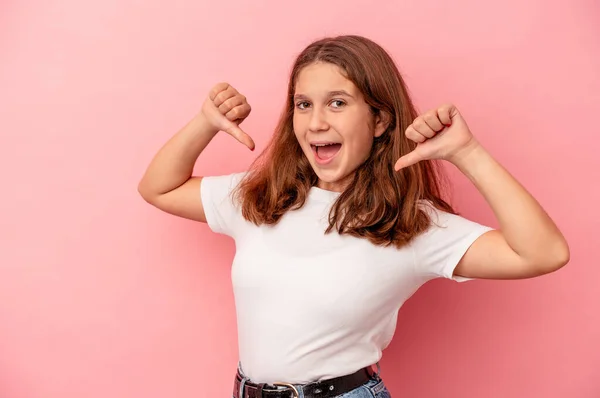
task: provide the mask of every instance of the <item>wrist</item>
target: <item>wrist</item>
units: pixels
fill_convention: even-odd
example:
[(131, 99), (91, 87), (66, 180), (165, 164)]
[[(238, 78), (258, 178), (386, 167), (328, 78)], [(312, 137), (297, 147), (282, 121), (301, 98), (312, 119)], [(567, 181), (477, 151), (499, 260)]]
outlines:
[(463, 170), (479, 162), (478, 158), (479, 159), (487, 153), (485, 149), (477, 140), (473, 138), (469, 143), (451, 155), (447, 160), (461, 170)]
[(203, 112), (199, 112), (192, 120), (191, 122), (195, 127), (195, 131), (202, 134), (207, 134), (213, 136), (219, 132), (219, 128), (212, 125), (205, 116)]

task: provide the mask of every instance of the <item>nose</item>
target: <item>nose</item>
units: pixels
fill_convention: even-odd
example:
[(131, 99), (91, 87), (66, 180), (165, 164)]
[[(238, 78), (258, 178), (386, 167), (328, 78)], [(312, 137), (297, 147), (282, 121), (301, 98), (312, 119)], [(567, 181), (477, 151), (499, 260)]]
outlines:
[(326, 119), (325, 111), (315, 107), (312, 111), (310, 116), (309, 127), (308, 125), (310, 131), (315, 132), (326, 131), (329, 129), (329, 125)]

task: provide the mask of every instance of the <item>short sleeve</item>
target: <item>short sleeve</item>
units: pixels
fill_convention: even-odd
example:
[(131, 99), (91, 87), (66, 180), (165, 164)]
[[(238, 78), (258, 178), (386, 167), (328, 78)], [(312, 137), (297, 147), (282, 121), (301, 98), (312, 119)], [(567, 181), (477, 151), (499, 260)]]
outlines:
[(200, 195), (208, 226), (212, 231), (233, 237), (242, 224), (243, 220), (239, 206), (234, 200), (232, 193), (234, 189), (244, 177), (245, 173), (237, 173), (228, 175), (203, 177), (201, 181)]
[(455, 269), (461, 259), (469, 248), (479, 237), (493, 228), (483, 225), (460, 216), (436, 209), (431, 205), (425, 205), (425, 209), (431, 217), (432, 223), (428, 230), (415, 238), (412, 244), (415, 256), (415, 266), (418, 273), (425, 275), (430, 279), (439, 278), (445, 278), (460, 282), (471, 280), (472, 279), (453, 275)]

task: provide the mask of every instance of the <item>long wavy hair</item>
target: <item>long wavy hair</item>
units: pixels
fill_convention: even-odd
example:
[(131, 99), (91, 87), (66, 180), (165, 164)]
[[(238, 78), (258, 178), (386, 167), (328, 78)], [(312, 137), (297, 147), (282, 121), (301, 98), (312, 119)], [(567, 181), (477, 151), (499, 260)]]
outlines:
[(354, 34), (316, 40), (300, 53), (293, 66), (289, 80), (286, 103), (273, 136), (267, 147), (252, 164), (248, 173), (236, 189), (243, 217), (256, 225), (275, 225), (286, 212), (300, 208), (304, 205), (310, 189), (317, 184), (318, 178), (301, 148), (293, 131), (294, 95), (298, 75), (303, 68), (317, 62), (331, 63), (338, 66), (360, 91), (373, 114), (385, 116), (390, 124), (381, 136), (375, 138), (368, 159), (356, 170), (352, 179), (331, 207), (326, 234), (332, 231), (366, 239), (377, 245), (402, 247), (414, 237), (427, 229), (431, 222), (429, 215), (419, 204), (426, 200), (438, 209), (456, 214), (452, 208), (442, 197), (443, 175), (438, 163), (431, 161), (423, 161), (396, 172), (393, 168), (397, 159), (415, 148), (416, 144), (403, 134), (406, 129), (418, 115), (412, 102), (404, 81), (393, 60), (381, 46), (366, 38)]

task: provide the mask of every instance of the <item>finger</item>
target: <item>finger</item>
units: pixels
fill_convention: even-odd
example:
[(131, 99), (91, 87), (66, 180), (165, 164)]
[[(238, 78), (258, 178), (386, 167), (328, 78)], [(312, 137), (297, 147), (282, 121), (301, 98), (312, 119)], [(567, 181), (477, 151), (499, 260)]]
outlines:
[(219, 83), (214, 86), (210, 91), (209, 94), (209, 98), (212, 100), (214, 100), (217, 95), (218, 94), (222, 91), (226, 90), (230, 85), (227, 83), (222, 82), (224, 83)]
[(237, 106), (241, 105), (244, 103), (244, 99), (241, 95), (237, 95), (233, 97), (228, 99), (221, 104), (218, 108), (221, 113), (224, 114), (228, 113), (231, 110)]
[(406, 137), (415, 142), (420, 143), (421, 143), (427, 140), (427, 137), (426, 137), (415, 130), (415, 129), (412, 125), (407, 128), (407, 129), (405, 133)]
[(413, 165), (417, 163), (422, 160), (415, 150), (414, 150), (399, 158), (395, 164), (394, 168), (397, 172), (398, 171), (402, 169)]
[(443, 130), (444, 126), (439, 117), (437, 111), (432, 111), (434, 112), (427, 112), (427, 113), (423, 115), (423, 119), (426, 124), (435, 132), (439, 132)]
[(236, 90), (232, 87), (230, 85), (227, 89), (218, 93), (213, 101), (214, 105), (218, 108), (222, 103), (238, 94)]
[(440, 107), (437, 111), (438, 117), (441, 122), (446, 126), (450, 126), (452, 124), (452, 120), (453, 114), (456, 108), (452, 105), (448, 104)]
[(247, 146), (251, 150), (255, 150), (255, 144), (251, 137), (235, 124), (231, 122), (228, 127), (224, 131), (232, 136), (241, 143)]
[(238, 119), (243, 119), (248, 116), (249, 112), (250, 114), (251, 109), (250, 105), (246, 103), (243, 104), (238, 106), (232, 109), (225, 114), (225, 117), (232, 122)]
[[(436, 132), (428, 125), (422, 117), (419, 117), (413, 122), (412, 127), (417, 133), (427, 138), (431, 138), (435, 136)], [(421, 142), (423, 141), (418, 141)]]

